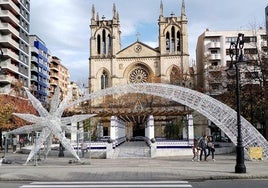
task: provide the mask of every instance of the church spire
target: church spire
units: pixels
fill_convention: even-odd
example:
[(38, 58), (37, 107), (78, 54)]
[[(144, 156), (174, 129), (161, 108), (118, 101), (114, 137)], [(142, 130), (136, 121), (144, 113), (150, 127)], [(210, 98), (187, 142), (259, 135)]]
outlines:
[(186, 16), (185, 8), (185, 4), (184, 0), (182, 0), (181, 14), (181, 16)]
[(99, 21), (99, 13), (97, 11), (96, 20)]
[(160, 16), (163, 16), (163, 4), (162, 0), (161, 0), (160, 7)]
[(119, 12), (117, 12), (117, 19), (119, 22)]
[(93, 3), (92, 6), (91, 12), (92, 18), (92, 20), (95, 20), (95, 8)]
[(115, 2), (113, 5), (113, 19), (116, 19), (117, 18), (116, 7)]

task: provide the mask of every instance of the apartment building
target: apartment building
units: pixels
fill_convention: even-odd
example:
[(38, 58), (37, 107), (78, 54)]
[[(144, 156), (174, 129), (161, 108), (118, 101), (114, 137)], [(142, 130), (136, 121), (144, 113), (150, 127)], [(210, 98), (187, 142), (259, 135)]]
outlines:
[(61, 61), (58, 57), (54, 56), (53, 55), (50, 59), (50, 97), (53, 95), (56, 87), (59, 86), (61, 90), (63, 97), (67, 95), (70, 82), (69, 81), (70, 75), (67, 68), (63, 65), (62, 65)]
[(229, 67), (231, 60), (229, 54), (230, 42), (236, 42), (238, 33), (244, 33), (244, 59), (247, 63), (246, 66), (241, 66), (241, 82), (244, 84), (259, 84), (257, 80), (253, 80), (250, 78), (253, 74), (256, 76), (260, 76), (262, 73), (260, 65), (260, 57), (266, 53), (267, 49), (266, 31), (262, 27), (256, 30), (215, 31), (207, 30), (199, 36), (197, 43), (196, 50), (196, 64), (197, 72), (196, 77), (197, 77), (196, 81), (197, 89), (201, 90), (211, 95), (216, 95), (220, 94), (226, 90), (229, 82), (229, 78), (228, 78), (225, 70)]
[(31, 76), (30, 83), (31, 81), (30, 89), (32, 93), (37, 99), (43, 103), (48, 103), (49, 91), (49, 78), (50, 80), (49, 73), (49, 51), (45, 44), (38, 36), (34, 35), (30, 35), (30, 44), (31, 60), (31, 64), (30, 68), (31, 72)]
[(19, 84), (28, 88), (30, 84), (29, 76), (30, 72), (29, 66), (30, 62), (29, 55), (29, 39), (30, 17), (30, 0), (1, 0), (0, 3), (0, 53), (0, 65), (1, 69), (0, 74), (0, 93), (12, 93), (13, 89), (15, 85)]
[(81, 93), (79, 87), (77, 83), (73, 81), (72, 82), (71, 80), (70, 85), (72, 89), (72, 100), (77, 100), (81, 95)]

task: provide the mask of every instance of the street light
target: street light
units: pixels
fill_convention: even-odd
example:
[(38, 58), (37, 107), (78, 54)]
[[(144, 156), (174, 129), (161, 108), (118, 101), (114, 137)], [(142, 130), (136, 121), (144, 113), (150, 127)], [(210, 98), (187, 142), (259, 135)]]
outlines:
[[(244, 38), (244, 34), (240, 33), (239, 32), (236, 42), (231, 42), (229, 50), (229, 54), (231, 59), (231, 62), (229, 68), (226, 72), (231, 76), (235, 74), (236, 76), (236, 96), (237, 116), (237, 137), (236, 156), (236, 160), (235, 173), (246, 173), (246, 167), (244, 163), (244, 150), (242, 138), (241, 129), (241, 118), (240, 97), (240, 76), (239, 65), (243, 60), (243, 56)], [(235, 57), (235, 63), (233, 60), (234, 55)]]

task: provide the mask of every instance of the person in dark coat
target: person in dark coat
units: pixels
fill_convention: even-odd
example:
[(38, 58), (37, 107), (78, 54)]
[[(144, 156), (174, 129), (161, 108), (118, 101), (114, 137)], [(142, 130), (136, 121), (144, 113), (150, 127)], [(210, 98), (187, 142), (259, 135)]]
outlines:
[(208, 136), (204, 135), (203, 136), (199, 141), (199, 147), (201, 151), (200, 152), (200, 161), (202, 161), (202, 157), (204, 153), (204, 160), (207, 161), (207, 150), (206, 152), (207, 146), (207, 137)]

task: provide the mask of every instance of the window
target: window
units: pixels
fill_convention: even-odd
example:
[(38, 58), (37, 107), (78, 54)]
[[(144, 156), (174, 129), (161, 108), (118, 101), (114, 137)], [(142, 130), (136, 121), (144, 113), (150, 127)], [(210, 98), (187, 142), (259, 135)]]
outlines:
[(170, 35), (168, 31), (166, 34), (166, 51), (168, 52), (170, 49)]
[(111, 37), (109, 33), (108, 36), (108, 54), (111, 54)]
[(171, 52), (175, 52), (175, 30), (174, 25), (171, 29)]
[(236, 42), (237, 38), (238, 37), (226, 37), (226, 43)]
[(212, 62), (211, 65), (214, 66), (218, 66), (218, 62)]
[(255, 79), (259, 77), (259, 76), (258, 72), (246, 72), (245, 75), (246, 78), (251, 79)]
[(100, 54), (101, 52), (101, 38), (99, 34), (97, 37), (97, 54)]
[(256, 48), (252, 48), (248, 49), (244, 49), (244, 54), (257, 54), (258, 52)]
[(177, 51), (178, 51), (182, 50), (180, 48), (180, 32), (178, 30), (177, 35)]
[(139, 65), (135, 67), (130, 73), (129, 78), (129, 82), (132, 83), (144, 83), (148, 82), (149, 78), (149, 74), (147, 69), (143, 65)]
[(102, 53), (105, 54), (106, 54), (106, 32), (104, 29), (102, 32)]
[(217, 50), (211, 50), (211, 54), (217, 54)]
[(257, 42), (257, 37), (255, 36), (252, 36), (248, 37), (244, 37), (244, 42), (247, 43), (253, 42)]
[(108, 75), (104, 70), (101, 76), (101, 89), (104, 89), (108, 87)]

